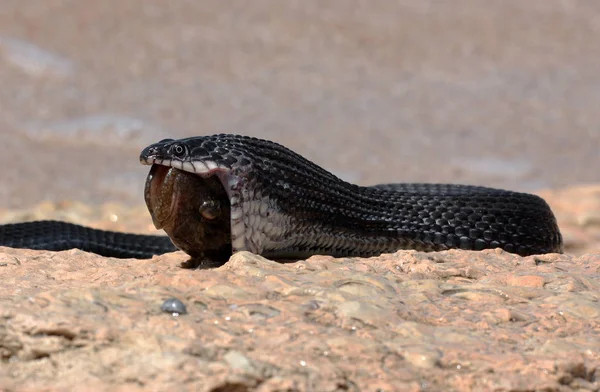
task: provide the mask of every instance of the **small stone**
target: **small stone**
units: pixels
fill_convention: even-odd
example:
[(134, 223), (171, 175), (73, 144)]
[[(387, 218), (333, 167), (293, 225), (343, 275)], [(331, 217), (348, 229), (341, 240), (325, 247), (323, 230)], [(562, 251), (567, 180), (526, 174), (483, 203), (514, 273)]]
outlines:
[(170, 313), (174, 315), (186, 314), (187, 312), (186, 306), (185, 306), (183, 302), (176, 298), (170, 298), (166, 300), (165, 300), (161, 306), (161, 310), (166, 313)]

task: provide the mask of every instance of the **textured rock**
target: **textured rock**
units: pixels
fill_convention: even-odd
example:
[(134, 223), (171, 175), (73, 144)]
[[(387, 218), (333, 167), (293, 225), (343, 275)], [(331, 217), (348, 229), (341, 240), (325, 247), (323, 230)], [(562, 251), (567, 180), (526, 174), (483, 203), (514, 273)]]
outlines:
[[(106, 258), (76, 250), (55, 253), (0, 248), (0, 387), (7, 390), (142, 389), (218, 391), (277, 390), (355, 391), (362, 390), (599, 390), (600, 381), (600, 254), (519, 257), (499, 250), (426, 253), (403, 251), (370, 259), (318, 257), (283, 265), (246, 252), (234, 255), (227, 264), (215, 269), (193, 270), (182, 268), (188, 257), (180, 252), (144, 260), (122, 260)], [(179, 298), (187, 308), (188, 314), (172, 315), (161, 310), (162, 303), (169, 298)]]
[[(86, 389), (101, 390), (182, 389), (206, 391), (340, 390), (598, 390), (600, 386), (600, 276), (599, 227), (591, 217), (600, 204), (600, 187), (589, 186), (541, 192), (555, 211), (566, 240), (567, 255), (550, 254), (524, 258), (497, 250), (478, 252), (454, 251), (431, 253), (403, 251), (371, 259), (318, 257), (292, 263), (277, 263), (249, 253), (241, 253), (219, 268), (200, 270), (185, 269), (187, 255), (179, 252), (147, 260), (122, 260), (106, 258), (76, 250), (55, 253), (0, 248), (0, 390), (61, 390)], [(30, 219), (57, 218), (117, 230), (152, 232), (144, 207), (133, 209), (113, 204), (93, 207), (71, 202), (47, 203), (23, 211), (0, 211), (2, 222)], [(181, 301), (189, 313), (165, 313), (160, 307), (172, 297)]]

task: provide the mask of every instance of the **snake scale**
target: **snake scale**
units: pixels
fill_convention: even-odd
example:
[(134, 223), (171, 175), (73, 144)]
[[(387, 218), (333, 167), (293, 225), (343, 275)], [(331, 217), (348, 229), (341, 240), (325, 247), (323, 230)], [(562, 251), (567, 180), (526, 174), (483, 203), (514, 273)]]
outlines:
[(152, 166), (146, 181), (144, 195), (155, 226), (164, 229), (171, 238), (102, 231), (63, 222), (45, 221), (0, 225), (0, 245), (25, 248), (59, 250), (75, 247), (108, 256), (143, 258), (175, 250), (174, 244), (194, 258), (203, 257), (224, 261), (233, 253), (244, 250), (274, 258), (302, 258), (317, 254), (340, 256), (373, 256), (402, 249), (437, 251), (455, 248), (473, 250), (496, 248), (521, 255), (562, 252), (562, 238), (552, 211), (542, 198), (529, 194), (469, 185), (409, 183), (360, 186), (343, 181), (331, 173), (280, 144), (247, 136), (220, 134), (180, 139), (166, 139), (145, 148), (140, 154), (140, 163)]

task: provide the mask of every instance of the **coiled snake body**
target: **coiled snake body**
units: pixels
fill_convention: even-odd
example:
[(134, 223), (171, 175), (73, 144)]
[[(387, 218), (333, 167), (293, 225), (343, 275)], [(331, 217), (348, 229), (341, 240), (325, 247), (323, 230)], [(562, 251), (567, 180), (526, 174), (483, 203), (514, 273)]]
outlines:
[[(403, 249), (434, 251), (456, 248), (475, 250), (498, 248), (521, 255), (562, 252), (562, 240), (554, 215), (544, 200), (534, 195), (476, 186), (436, 184), (390, 184), (371, 186), (359, 186), (343, 181), (305, 158), (274, 142), (243, 136), (221, 134), (176, 140), (166, 139), (145, 148), (140, 155), (141, 163), (152, 166), (146, 185), (145, 197), (155, 225), (164, 229), (178, 247), (194, 257), (209, 257), (224, 259), (233, 252), (246, 250), (274, 258), (302, 258), (316, 254), (339, 256), (371, 256)], [(0, 226), (0, 245), (58, 250), (76, 246), (83, 249), (118, 257), (146, 257), (175, 249), (166, 238), (100, 231), (60, 222), (31, 222)], [(63, 242), (41, 238), (42, 232), (50, 233)], [(37, 234), (28, 232), (37, 229)]]

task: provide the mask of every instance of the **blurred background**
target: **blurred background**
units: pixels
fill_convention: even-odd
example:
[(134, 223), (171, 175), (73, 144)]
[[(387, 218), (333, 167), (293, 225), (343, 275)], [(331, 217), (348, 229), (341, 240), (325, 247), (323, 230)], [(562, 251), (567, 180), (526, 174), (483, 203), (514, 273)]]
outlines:
[(600, 182), (600, 3), (596, 0), (409, 0), (255, 1), (181, 0), (106, 0), (102, 1), (48, 0), (1, 0), (0, 5), (0, 150), (4, 163), (0, 175), (1, 208), (22, 208), (44, 201), (76, 200), (91, 204), (107, 202), (143, 205), (142, 187), (148, 168), (138, 164), (139, 151), (148, 144), (163, 139), (225, 132), (256, 136), (280, 142), (351, 182), (363, 184), (410, 181), (471, 183), (526, 191)]

